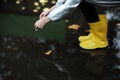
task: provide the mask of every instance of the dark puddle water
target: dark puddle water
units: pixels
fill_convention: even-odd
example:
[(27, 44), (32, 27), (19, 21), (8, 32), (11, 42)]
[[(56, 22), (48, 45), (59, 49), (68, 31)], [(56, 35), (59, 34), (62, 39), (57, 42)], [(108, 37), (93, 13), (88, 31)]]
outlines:
[[(0, 36), (0, 80), (120, 80), (120, 49), (118, 48), (114, 48), (117, 46), (115, 45), (111, 45), (108, 47), (104, 49), (90, 50), (85, 50), (81, 49), (77, 46), (71, 47), (69, 43), (63, 43), (52, 40), (37, 40), (24, 37), (12, 36)], [(44, 53), (48, 51), (51, 50), (51, 54), (48, 55)]]

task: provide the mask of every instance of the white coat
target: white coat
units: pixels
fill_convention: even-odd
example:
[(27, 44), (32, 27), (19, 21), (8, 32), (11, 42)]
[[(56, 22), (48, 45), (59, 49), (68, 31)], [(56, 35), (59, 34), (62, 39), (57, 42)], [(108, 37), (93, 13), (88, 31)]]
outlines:
[(69, 14), (67, 13), (69, 13), (75, 9), (80, 3), (82, 0), (58, 0), (55, 5), (55, 8), (47, 15), (50, 20), (55, 21), (60, 19), (67, 15)]

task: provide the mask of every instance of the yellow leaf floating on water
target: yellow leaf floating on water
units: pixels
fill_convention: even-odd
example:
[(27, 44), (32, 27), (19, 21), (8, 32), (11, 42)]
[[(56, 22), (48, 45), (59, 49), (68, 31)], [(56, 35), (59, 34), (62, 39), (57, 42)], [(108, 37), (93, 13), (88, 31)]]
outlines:
[(119, 26), (120, 26), (120, 23), (115, 24)]
[(52, 52), (52, 50), (50, 50), (44, 53), (46, 55), (50, 55)]
[(76, 24), (75, 24), (68, 26), (68, 29), (72, 29), (77, 30), (81, 27), (80, 26)]

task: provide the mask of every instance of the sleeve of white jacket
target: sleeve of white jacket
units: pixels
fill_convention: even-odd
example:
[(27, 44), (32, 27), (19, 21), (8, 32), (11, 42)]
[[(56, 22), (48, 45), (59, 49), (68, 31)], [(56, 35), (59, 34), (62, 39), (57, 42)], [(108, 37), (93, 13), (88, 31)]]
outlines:
[[(61, 5), (60, 3), (58, 4), (59, 6), (56, 6), (56, 8), (54, 9), (48, 14), (48, 16), (47, 16), (50, 20), (55, 21), (58, 20), (64, 17), (64, 16), (66, 16), (68, 13), (70, 13), (73, 9), (75, 9), (80, 3), (82, 0), (66, 0), (64, 4), (62, 3)], [(60, 0), (57, 0), (60, 1)], [(60, 5), (59, 4), (60, 4)]]
[(57, 7), (63, 4), (66, 0), (57, 0), (56, 4), (54, 5)]

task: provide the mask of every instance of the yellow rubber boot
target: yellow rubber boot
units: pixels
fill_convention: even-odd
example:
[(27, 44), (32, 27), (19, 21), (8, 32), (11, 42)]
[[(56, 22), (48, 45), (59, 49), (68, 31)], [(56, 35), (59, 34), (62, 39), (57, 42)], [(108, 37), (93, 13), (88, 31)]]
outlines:
[(93, 26), (89, 28), (91, 28), (90, 37), (89, 35), (90, 38), (84, 41), (81, 41), (80, 45), (79, 43), (80, 47), (81, 47), (85, 49), (90, 49), (103, 48), (108, 46), (107, 34), (108, 28), (106, 16), (103, 14), (99, 15), (99, 17), (100, 21), (96, 22), (97, 23), (92, 23), (91, 26)]
[[(89, 30), (90, 33), (88, 35), (84, 36), (79, 36), (78, 40), (81, 41), (83, 41), (91, 39), (92, 35), (92, 31), (91, 30)], [(97, 23), (95, 22), (93, 23), (89, 23), (89, 25), (90, 29), (92, 29), (90, 28), (94, 25), (91, 24)]]
[[(83, 41), (88, 40), (92, 38), (92, 31), (90, 30), (89, 29), (90, 33), (86, 36), (79, 36), (78, 40), (81, 41)], [(93, 27), (96, 22), (92, 23), (88, 23), (91, 30), (92, 25)], [(104, 18), (106, 18), (105, 16)], [(97, 26), (97, 25), (96, 24), (96, 26)]]
[(89, 31), (90, 33), (86, 36), (79, 36), (78, 39), (79, 41), (83, 41), (91, 39), (92, 35), (92, 31), (90, 29)]

